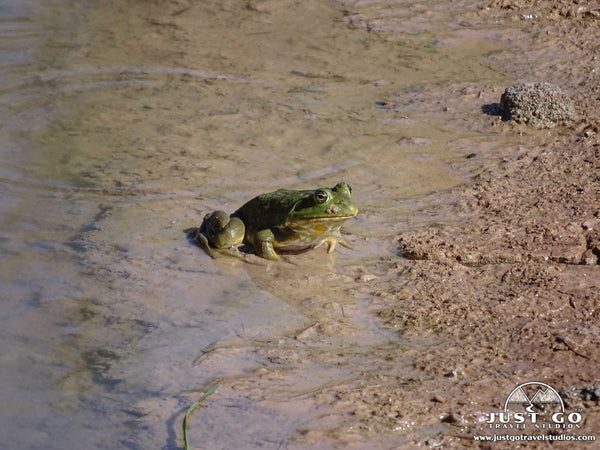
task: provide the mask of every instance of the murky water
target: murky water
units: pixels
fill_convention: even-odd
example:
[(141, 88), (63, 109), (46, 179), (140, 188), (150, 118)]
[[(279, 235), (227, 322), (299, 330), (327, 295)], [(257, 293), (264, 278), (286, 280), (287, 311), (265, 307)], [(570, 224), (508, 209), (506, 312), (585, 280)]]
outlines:
[[(474, 151), (485, 154), (492, 140), (465, 126), (464, 117), (481, 114), (472, 82), (489, 83), (502, 77), (483, 61), (498, 47), (477, 37), (455, 35), (437, 15), (429, 26), (407, 28), (405, 33), (378, 33), (349, 19), (364, 6), (359, 2), (132, 1), (126, 2), (15, 0), (0, 4), (0, 74), (0, 174), (1, 266), (0, 443), (7, 448), (176, 448), (181, 445), (180, 423), (185, 410), (215, 378), (224, 379), (209, 419), (195, 416), (205, 426), (196, 441), (202, 448), (277, 448), (299, 429), (320, 421), (323, 413), (308, 394), (322, 385), (360, 376), (355, 367), (377, 369), (378, 359), (368, 355), (372, 346), (405, 345), (369, 315), (369, 296), (356, 280), (362, 273), (376, 272), (377, 261), (396, 257), (391, 237), (422, 218), (420, 197), (460, 184), (470, 167), (464, 157)], [(334, 264), (319, 249), (275, 264), (212, 260), (185, 239), (183, 229), (198, 225), (204, 211), (219, 208), (231, 211), (256, 194), (281, 187), (304, 188), (333, 185), (339, 180), (350, 182), (361, 213), (344, 228), (355, 250), (340, 249)], [(319, 362), (302, 362), (294, 372), (280, 375), (268, 396), (269, 380), (260, 370), (269, 370), (269, 350), (293, 349), (303, 341), (318, 345)], [(398, 3), (397, 12), (411, 13), (411, 4)]]

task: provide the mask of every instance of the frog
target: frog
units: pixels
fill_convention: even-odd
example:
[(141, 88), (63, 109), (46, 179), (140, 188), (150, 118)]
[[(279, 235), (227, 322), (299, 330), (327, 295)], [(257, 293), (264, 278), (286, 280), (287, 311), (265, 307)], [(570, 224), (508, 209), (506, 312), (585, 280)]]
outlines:
[(280, 189), (254, 197), (230, 215), (222, 211), (214, 211), (206, 214), (200, 227), (192, 230), (189, 236), (211, 256), (215, 257), (213, 249), (221, 250), (244, 244), (250, 245), (257, 256), (270, 260), (279, 260), (277, 251), (298, 252), (326, 245), (328, 253), (332, 253), (338, 243), (343, 246), (350, 247), (341, 237), (340, 228), (345, 221), (357, 215), (358, 209), (352, 198), (350, 185), (344, 182), (339, 182), (334, 187), (309, 190)]

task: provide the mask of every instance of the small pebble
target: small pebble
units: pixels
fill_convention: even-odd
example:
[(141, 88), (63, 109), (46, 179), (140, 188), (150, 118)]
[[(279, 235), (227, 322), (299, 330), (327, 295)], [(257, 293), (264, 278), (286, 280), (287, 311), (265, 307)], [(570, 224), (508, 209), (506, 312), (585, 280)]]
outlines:
[(357, 281), (362, 282), (364, 283), (369, 282), (377, 278), (378, 277), (374, 275), (369, 273), (365, 273), (358, 277)]
[(446, 423), (458, 423), (459, 421), (452, 413), (445, 416), (441, 417), (441, 422)]
[(587, 249), (584, 253), (581, 260), (581, 263), (585, 265), (594, 265), (598, 263), (598, 259), (591, 249)]

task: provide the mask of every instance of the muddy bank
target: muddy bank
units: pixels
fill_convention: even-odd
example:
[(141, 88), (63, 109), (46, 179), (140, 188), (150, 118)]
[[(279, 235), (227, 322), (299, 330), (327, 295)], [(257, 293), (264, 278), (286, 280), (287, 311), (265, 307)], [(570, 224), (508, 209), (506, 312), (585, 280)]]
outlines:
[[(516, 151), (501, 164), (476, 177), (474, 185), (447, 198), (451, 202), (447, 207), (456, 214), (456, 223), (440, 223), (438, 227), (404, 234), (398, 240), (400, 253), (414, 261), (396, 272), (402, 285), (395, 292), (382, 294), (386, 306), (378, 311), (381, 317), (404, 336), (434, 336), (444, 343), (417, 358), (414, 363), (433, 378), (425, 384), (435, 392), (446, 393), (444, 403), (433, 402), (432, 409), (452, 416), (451, 422), (459, 425), (465, 442), (471, 441), (470, 433), (485, 432), (485, 426), (477, 424), (491, 407), (503, 404), (501, 395), (523, 380), (539, 380), (558, 387), (568, 410), (582, 408), (586, 416), (585, 431), (597, 430), (600, 413), (597, 395), (587, 396), (587, 392), (597, 392), (599, 384), (597, 370), (600, 363), (600, 344), (598, 324), (598, 292), (600, 285), (598, 254), (600, 191), (598, 184), (599, 150), (597, 141), (575, 139), (568, 143), (555, 143), (533, 150)], [(456, 399), (470, 399), (466, 404)]]

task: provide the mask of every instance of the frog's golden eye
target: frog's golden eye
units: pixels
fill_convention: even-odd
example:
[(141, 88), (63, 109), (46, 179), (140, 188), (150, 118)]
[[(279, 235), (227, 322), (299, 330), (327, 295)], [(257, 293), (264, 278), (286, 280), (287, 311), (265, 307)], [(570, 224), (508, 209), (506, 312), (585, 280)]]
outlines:
[(329, 197), (327, 191), (323, 190), (317, 190), (314, 195), (315, 200), (319, 203), (323, 203), (327, 201)]

